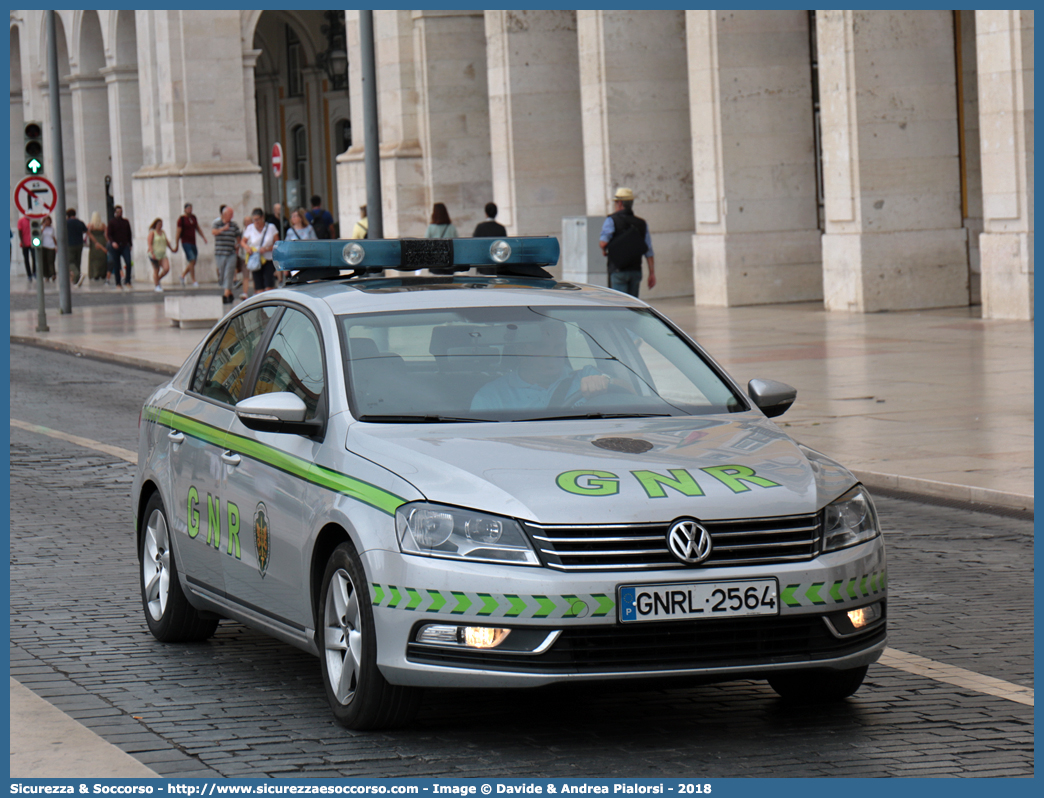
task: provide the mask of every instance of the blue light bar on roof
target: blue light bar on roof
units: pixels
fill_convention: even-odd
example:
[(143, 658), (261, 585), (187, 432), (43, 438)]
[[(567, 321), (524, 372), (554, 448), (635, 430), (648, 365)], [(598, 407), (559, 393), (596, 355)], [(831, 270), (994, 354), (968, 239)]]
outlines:
[(505, 237), (501, 238), (419, 239), (279, 241), (272, 255), (278, 269), (291, 271), (315, 269), (350, 270), (359, 273), (379, 272), (388, 269), (407, 271), (426, 269), (443, 269), (453, 271), (464, 271), (471, 267), (510, 268), (514, 266), (540, 267), (557, 264), (560, 252), (559, 241), (553, 237)]

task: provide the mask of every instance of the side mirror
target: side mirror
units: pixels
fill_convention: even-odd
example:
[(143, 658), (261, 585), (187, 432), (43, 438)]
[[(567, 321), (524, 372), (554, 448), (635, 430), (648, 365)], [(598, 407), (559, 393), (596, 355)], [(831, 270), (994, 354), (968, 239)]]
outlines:
[(305, 421), (307, 409), (303, 400), (292, 392), (275, 392), (246, 398), (235, 405), (235, 412), (240, 421), (249, 428), (258, 431), (314, 435), (322, 429), (322, 421), (318, 419)]
[(770, 418), (779, 416), (789, 409), (796, 399), (797, 393), (796, 389), (787, 384), (773, 380), (751, 379), (748, 384), (748, 393), (754, 404)]

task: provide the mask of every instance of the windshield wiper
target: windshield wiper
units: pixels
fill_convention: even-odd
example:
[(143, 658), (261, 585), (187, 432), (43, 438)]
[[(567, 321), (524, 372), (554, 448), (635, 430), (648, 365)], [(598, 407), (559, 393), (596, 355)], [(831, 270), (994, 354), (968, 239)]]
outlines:
[(454, 423), (461, 422), (465, 423), (488, 422), (492, 419), (459, 417), (453, 417), (438, 415), (363, 415), (357, 420), (365, 422), (388, 423)]
[(667, 413), (613, 413), (591, 412), (591, 413), (567, 415), (560, 415), (541, 417), (531, 417), (514, 419), (515, 422), (533, 421), (556, 420), (597, 419), (634, 418), (663, 417), (669, 417), (673, 414)]

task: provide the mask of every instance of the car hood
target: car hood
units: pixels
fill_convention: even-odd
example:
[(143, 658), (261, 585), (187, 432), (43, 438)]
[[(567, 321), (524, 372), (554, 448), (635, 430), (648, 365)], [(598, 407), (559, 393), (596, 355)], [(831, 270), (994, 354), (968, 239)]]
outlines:
[(851, 473), (827, 457), (796, 443), (761, 414), (749, 412), (729, 415), (660, 418), (472, 424), (351, 424), (347, 437), (347, 448), (410, 481), (429, 501), (477, 509), (541, 523), (624, 523), (663, 522), (685, 515), (701, 519), (749, 518), (814, 512), (856, 483)]

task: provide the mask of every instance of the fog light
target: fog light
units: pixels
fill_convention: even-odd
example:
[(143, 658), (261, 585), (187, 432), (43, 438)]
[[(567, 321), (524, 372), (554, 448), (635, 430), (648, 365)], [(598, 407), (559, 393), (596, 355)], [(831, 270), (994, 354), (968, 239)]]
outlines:
[(505, 263), (510, 258), (512, 251), (511, 246), (505, 241), (501, 240), (497, 240), (490, 246), (490, 255), (493, 261), (499, 264)]
[(848, 618), (852, 625), (856, 629), (860, 629), (878, 620), (881, 616), (881, 608), (879, 602), (869, 606), (856, 609), (847, 612)]
[(417, 638), (417, 642), (438, 645), (458, 645), (458, 627), (453, 625), (438, 625), (432, 624), (422, 628), (418, 634)]
[(506, 629), (483, 627), (463, 627), (464, 646), (483, 649), (494, 648), (500, 645), (507, 637), (511, 630)]
[(342, 256), (346, 263), (351, 266), (358, 266), (363, 260), (365, 256), (365, 250), (360, 244), (352, 242), (346, 245), (342, 251)]
[(510, 634), (511, 629), (484, 627), (470, 627), (440, 624), (428, 624), (421, 628), (417, 635), (417, 642), (430, 645), (455, 646), (483, 649), (497, 648)]

